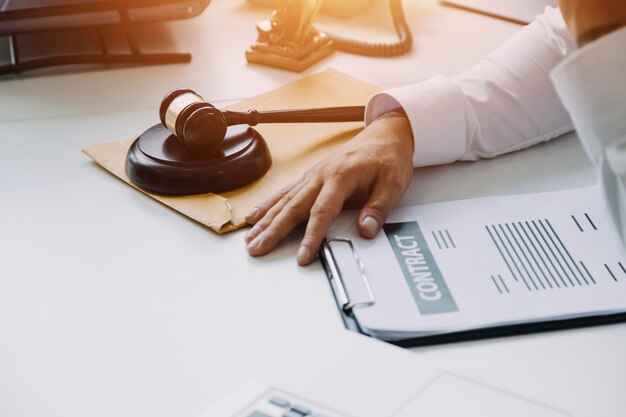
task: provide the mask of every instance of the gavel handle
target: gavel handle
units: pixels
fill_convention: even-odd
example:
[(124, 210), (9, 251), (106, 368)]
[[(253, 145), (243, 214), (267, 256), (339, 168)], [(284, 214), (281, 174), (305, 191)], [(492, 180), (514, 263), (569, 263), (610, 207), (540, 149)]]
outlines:
[(342, 107), (335, 107), (292, 110), (264, 111), (249, 110), (248, 112), (223, 111), (228, 126), (243, 124), (247, 124), (253, 126), (259, 123), (309, 123), (332, 122), (347, 122), (364, 121), (365, 106), (346, 106)]

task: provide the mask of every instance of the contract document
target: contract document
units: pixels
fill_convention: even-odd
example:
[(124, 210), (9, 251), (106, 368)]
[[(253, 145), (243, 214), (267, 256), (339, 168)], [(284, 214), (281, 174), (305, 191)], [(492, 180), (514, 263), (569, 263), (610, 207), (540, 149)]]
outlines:
[(352, 314), (362, 332), (381, 339), (393, 341), (444, 333), (526, 323), (626, 313), (626, 252), (615, 229), (599, 188), (595, 186), (556, 192), (456, 201), (394, 209), (377, 238), (369, 240), (360, 237), (356, 228), (356, 212), (344, 212), (334, 223), (328, 233), (322, 256), (341, 307)]

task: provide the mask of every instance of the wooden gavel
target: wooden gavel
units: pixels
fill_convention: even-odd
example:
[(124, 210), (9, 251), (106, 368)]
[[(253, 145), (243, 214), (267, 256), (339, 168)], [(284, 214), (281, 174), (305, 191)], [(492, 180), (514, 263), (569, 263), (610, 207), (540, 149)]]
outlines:
[(159, 112), (161, 123), (189, 148), (204, 152), (214, 149), (225, 137), (228, 126), (246, 124), (252, 126), (262, 123), (308, 123), (331, 122), (352, 122), (364, 120), (365, 106), (352, 106), (291, 110), (267, 111), (250, 110), (246, 112), (222, 111), (216, 108), (190, 89), (181, 88), (168, 93), (162, 101)]

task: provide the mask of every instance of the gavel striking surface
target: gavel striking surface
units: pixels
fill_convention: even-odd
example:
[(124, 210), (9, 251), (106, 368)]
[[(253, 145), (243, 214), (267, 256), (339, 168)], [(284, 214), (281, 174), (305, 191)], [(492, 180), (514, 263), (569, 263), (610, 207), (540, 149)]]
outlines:
[(248, 184), (262, 177), (271, 167), (271, 156), (265, 140), (256, 130), (246, 126), (229, 126), (225, 139), (216, 147), (206, 152), (190, 149), (160, 123), (146, 130), (131, 146), (127, 155), (126, 172), (133, 183), (151, 192), (172, 195), (183, 195), (226, 192)]

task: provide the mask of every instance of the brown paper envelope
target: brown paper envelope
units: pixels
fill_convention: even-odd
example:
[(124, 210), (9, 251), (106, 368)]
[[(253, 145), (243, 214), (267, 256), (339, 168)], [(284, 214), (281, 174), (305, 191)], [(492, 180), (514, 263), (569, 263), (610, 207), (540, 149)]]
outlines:
[[(223, 233), (238, 229), (246, 224), (244, 218), (247, 212), (253, 207), (290, 183), (296, 180), (310, 167), (322, 159), (343, 143), (355, 136), (364, 124), (359, 123), (271, 124), (255, 126), (267, 142), (272, 155), (272, 166), (265, 176), (252, 184), (221, 195), (209, 194), (186, 196), (166, 196), (149, 193), (142, 189), (134, 187), (155, 199), (219, 233)], [(378, 89), (359, 80), (335, 70), (327, 70), (248, 100), (231, 105), (228, 109), (241, 111), (254, 108), (258, 110), (289, 109), (351, 105), (363, 105)], [(126, 153), (135, 138), (124, 141), (111, 141), (95, 144), (83, 150), (94, 161), (133, 187), (125, 172)]]

